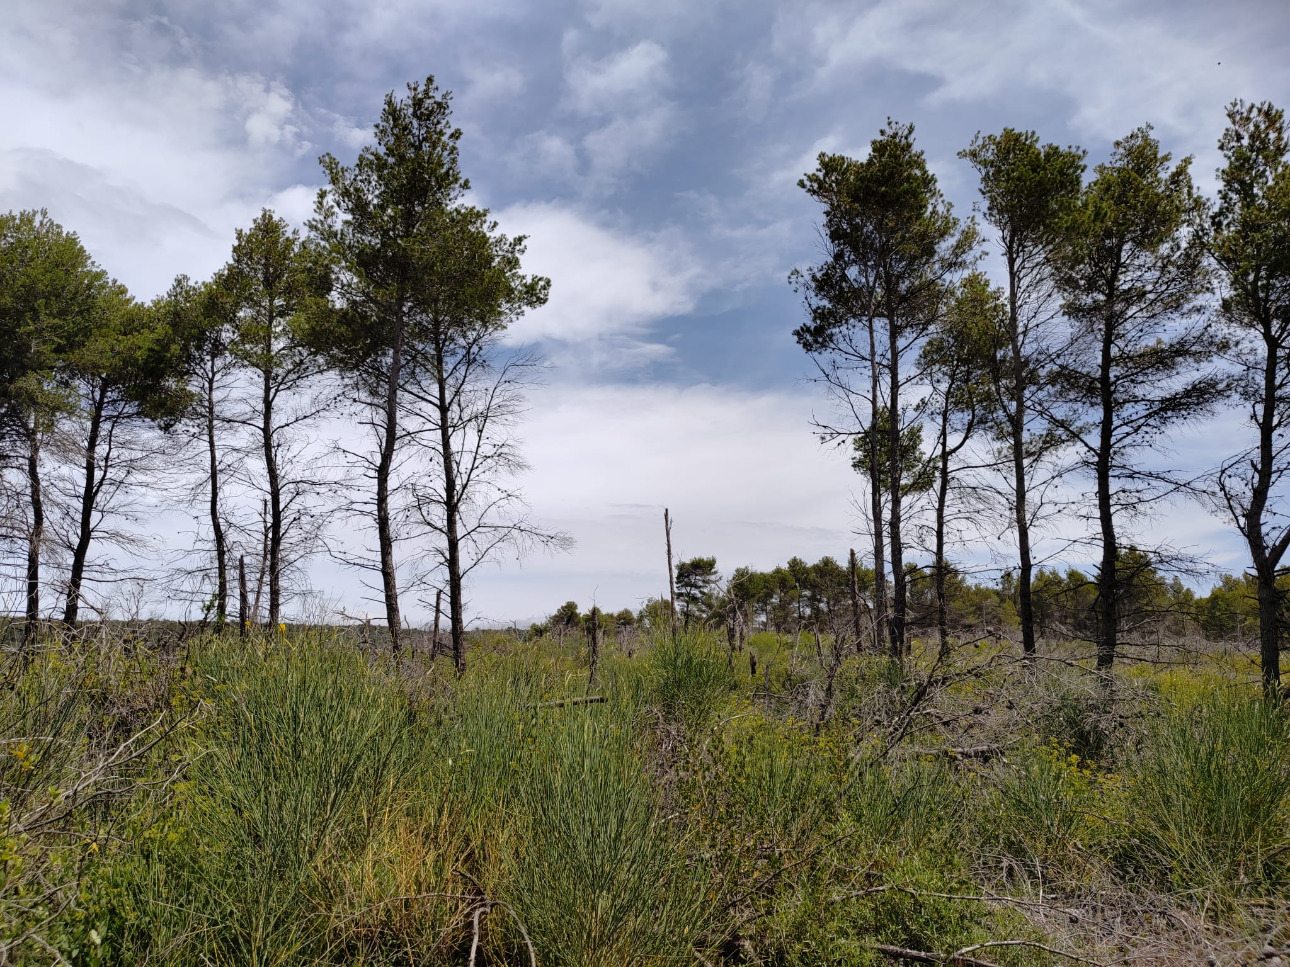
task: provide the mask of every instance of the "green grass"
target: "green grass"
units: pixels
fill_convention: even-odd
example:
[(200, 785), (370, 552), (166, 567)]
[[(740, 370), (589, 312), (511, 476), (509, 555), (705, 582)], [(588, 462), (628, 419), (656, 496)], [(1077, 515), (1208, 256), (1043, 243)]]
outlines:
[[(1206, 914), (1209, 943), (1236, 942), (1260, 910), (1290, 907), (1290, 731), (1285, 713), (1263, 703), (1250, 683), (1213, 682), (1212, 662), (1173, 669), (1165, 697), (1132, 668), (1112, 689), (1070, 664), (1054, 670), (1005, 662), (1006, 653), (973, 647), (939, 665), (921, 651), (903, 672), (879, 656), (848, 656), (837, 674), (831, 708), (822, 706), (824, 673), (809, 647), (758, 635), (759, 673), (702, 632), (637, 643), (631, 655), (607, 645), (589, 705), (582, 643), (478, 641), (465, 679), (420, 657), (399, 667), (328, 634), (295, 633), (250, 642), (207, 637), (184, 660), (98, 645), (50, 647), (28, 662), (8, 658), (0, 704), (0, 944), (9, 964), (292, 965), (466, 965), (528, 963), (582, 965), (880, 964), (882, 943), (944, 954), (998, 938), (1042, 943), (1108, 963), (1117, 957), (1095, 925), (1054, 934), (1033, 905), (1119, 896)], [(1038, 947), (990, 947), (988, 959), (1006, 965), (1058, 963)], [(1166, 944), (1170, 920), (1162, 919), (1143, 943)], [(1001, 749), (985, 758), (960, 757), (957, 748)]]

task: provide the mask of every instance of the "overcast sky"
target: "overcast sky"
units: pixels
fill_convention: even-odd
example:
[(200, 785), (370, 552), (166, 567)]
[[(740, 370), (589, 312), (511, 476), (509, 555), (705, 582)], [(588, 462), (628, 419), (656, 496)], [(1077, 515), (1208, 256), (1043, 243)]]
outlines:
[[(531, 469), (523, 484), (536, 517), (577, 539), (573, 553), (478, 571), (470, 603), (476, 619), (529, 620), (567, 600), (630, 607), (666, 587), (660, 512), (671, 506), (678, 555), (715, 554), (723, 570), (862, 548), (851, 503), (858, 480), (840, 453), (821, 449), (810, 432), (811, 413), (827, 406), (790, 334), (803, 315), (785, 276), (815, 258), (817, 211), (795, 184), (821, 150), (862, 154), (887, 116), (916, 124), (916, 136), (958, 213), (967, 216), (976, 197), (971, 169), (955, 155), (977, 131), (1021, 126), (1104, 159), (1113, 140), (1146, 121), (1175, 155), (1195, 154), (1198, 181), (1212, 186), (1224, 105), (1236, 97), (1290, 104), (1290, 5), (1281, 0), (1123, 2), (1119, 0), (883, 0), (867, 3), (664, 0), (363, 0), (226, 0), (221, 3), (8, 0), (0, 30), (0, 209), (45, 207), (141, 299), (160, 293), (177, 272), (203, 279), (227, 260), (233, 234), (267, 205), (297, 224), (310, 213), (324, 151), (349, 163), (367, 139), (385, 93), (430, 75), (453, 94), (464, 174), (507, 232), (530, 235), (527, 268), (553, 279), (550, 304), (517, 324), (513, 337), (541, 348), (553, 365), (522, 432)], [(1232, 571), (1245, 563), (1224, 522), (1186, 506), (1153, 528)], [(1200, 465), (1231, 449), (1233, 415), (1180, 445), (1177, 460)], [(331, 568), (318, 569), (326, 584), (348, 580)]]

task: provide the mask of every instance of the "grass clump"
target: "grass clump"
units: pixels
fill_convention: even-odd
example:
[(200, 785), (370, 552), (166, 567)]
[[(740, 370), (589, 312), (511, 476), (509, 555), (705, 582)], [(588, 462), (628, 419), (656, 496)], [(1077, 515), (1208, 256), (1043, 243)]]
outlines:
[(664, 816), (650, 778), (640, 769), (638, 749), (625, 724), (599, 712), (573, 711), (560, 713), (541, 736), (519, 812), (519, 828), (503, 893), (543, 955), (543, 962), (558, 967), (630, 967), (634, 965), (681, 965), (694, 963), (692, 949), (703, 946), (709, 920), (702, 890), (703, 874), (684, 864), (676, 830)]
[(1134, 761), (1128, 790), (1130, 825), (1129, 851), (1141, 869), (1179, 888), (1228, 895), (1264, 891), (1285, 880), (1290, 869), (1290, 722), (1285, 709), (1240, 692), (1217, 692), (1187, 710), (1175, 712), (1158, 721)]
[(730, 666), (728, 655), (716, 646), (709, 636), (692, 632), (686, 632), (673, 635), (659, 635), (648, 654), (650, 684), (648, 699), (668, 718), (694, 731), (708, 722), (721, 702), (736, 688), (737, 679)]

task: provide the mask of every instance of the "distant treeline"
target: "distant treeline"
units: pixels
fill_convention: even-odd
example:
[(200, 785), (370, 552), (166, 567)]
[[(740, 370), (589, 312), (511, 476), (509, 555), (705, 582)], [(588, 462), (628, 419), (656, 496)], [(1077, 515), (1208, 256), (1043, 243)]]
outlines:
[[(874, 571), (859, 565), (855, 572), (854, 597), (850, 569), (829, 555), (812, 564), (796, 557), (766, 572), (740, 567), (723, 579), (712, 557), (682, 562), (677, 569), (677, 626), (726, 630), (733, 642), (756, 630), (785, 634), (818, 632), (848, 638), (870, 649), (879, 638), (874, 627)], [(1257, 639), (1259, 628), (1257, 589), (1253, 576), (1224, 574), (1206, 595), (1199, 595), (1176, 576), (1165, 577), (1140, 550), (1128, 549), (1120, 553), (1120, 621), (1135, 644), (1155, 644), (1164, 636), (1175, 641), (1202, 638), (1215, 643)], [(1038, 638), (1051, 641), (1096, 641), (1099, 621), (1096, 580), (1079, 569), (1038, 568), (1032, 588)], [(974, 581), (957, 568), (949, 567), (946, 577), (950, 631), (962, 636), (1014, 634), (1020, 629), (1016, 575), (1006, 571), (997, 582)], [(653, 599), (637, 610), (581, 609), (575, 601), (565, 602), (544, 621), (529, 626), (530, 636), (587, 634), (595, 620), (604, 634), (625, 633), (635, 628), (669, 627), (672, 613), (669, 599)], [(919, 635), (936, 632), (938, 604), (932, 569), (911, 564), (907, 570), (911, 628)], [(1290, 592), (1290, 576), (1277, 582), (1282, 593)]]

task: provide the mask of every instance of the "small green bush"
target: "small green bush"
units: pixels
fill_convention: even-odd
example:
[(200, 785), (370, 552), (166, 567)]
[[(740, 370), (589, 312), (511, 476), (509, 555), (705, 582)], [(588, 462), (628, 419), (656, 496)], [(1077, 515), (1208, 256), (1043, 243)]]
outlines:
[(736, 688), (736, 678), (729, 665), (728, 656), (714, 646), (707, 637), (694, 633), (660, 637), (649, 652), (648, 663), (651, 677), (650, 700), (669, 718), (693, 729), (700, 727), (709, 720), (720, 702)]

